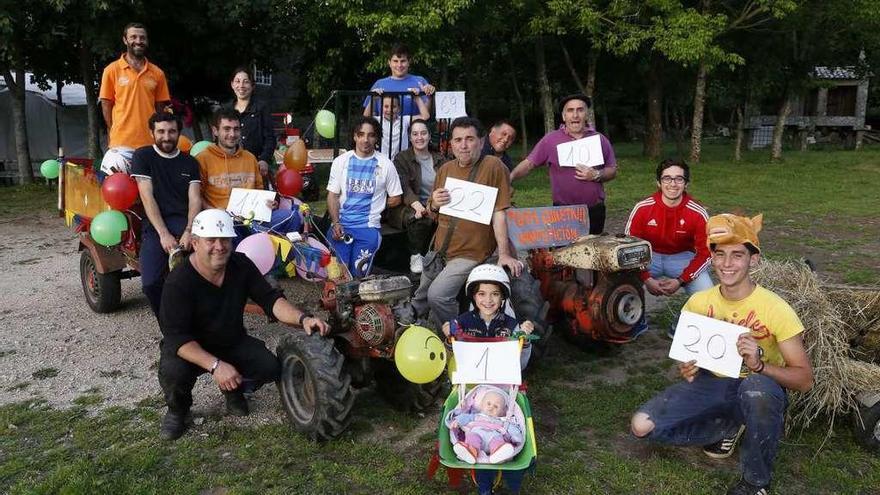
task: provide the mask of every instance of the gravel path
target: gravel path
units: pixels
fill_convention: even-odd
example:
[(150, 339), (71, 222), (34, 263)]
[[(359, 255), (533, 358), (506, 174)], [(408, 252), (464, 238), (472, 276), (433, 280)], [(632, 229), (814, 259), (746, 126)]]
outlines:
[[(75, 399), (89, 393), (99, 394), (104, 400), (99, 407), (132, 406), (145, 399), (156, 400), (161, 394), (155, 372), (158, 361), (159, 328), (140, 289), (140, 279), (122, 280), (122, 306), (115, 313), (101, 315), (91, 311), (84, 299), (79, 276), (79, 254), (74, 234), (54, 212), (43, 212), (27, 220), (0, 218), (0, 265), (6, 269), (0, 281), (0, 405), (32, 399), (43, 399), (53, 406), (63, 408), (72, 406)], [(194, 391), (194, 413), (209, 414), (222, 411), (224, 401), (207, 375), (203, 375)], [(275, 387), (263, 387), (252, 404), (258, 420), (275, 422), (283, 417)], [(315, 311), (320, 289), (317, 285), (292, 280), (285, 288), (293, 302), (307, 301), (308, 310)], [(246, 315), (246, 326), (273, 351), (280, 336), (262, 331), (265, 319)]]

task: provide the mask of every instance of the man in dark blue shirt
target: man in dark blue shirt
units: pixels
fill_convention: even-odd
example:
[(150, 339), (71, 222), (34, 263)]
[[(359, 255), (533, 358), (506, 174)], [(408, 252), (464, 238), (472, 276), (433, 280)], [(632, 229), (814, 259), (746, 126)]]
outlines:
[(148, 221), (143, 222), (139, 264), (143, 290), (149, 301), (154, 313), (158, 318), (163, 284), (168, 271), (168, 255), (178, 249), (189, 250), (191, 241), (191, 225), (196, 214), (201, 210), (200, 177), (198, 162), (188, 154), (179, 151), (178, 143), (182, 122), (180, 118), (170, 113), (162, 112), (151, 116), (148, 122), (154, 141), (153, 145), (141, 147), (132, 156), (132, 175), (137, 181), (140, 196)]

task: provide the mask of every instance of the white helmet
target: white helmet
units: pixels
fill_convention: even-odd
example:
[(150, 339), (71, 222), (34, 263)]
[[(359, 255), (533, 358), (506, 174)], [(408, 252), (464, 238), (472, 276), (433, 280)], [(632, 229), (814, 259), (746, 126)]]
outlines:
[(122, 147), (118, 147), (109, 149), (102, 158), (100, 170), (107, 175), (111, 175), (115, 173), (124, 173), (129, 174), (131, 167), (130, 161), (134, 150), (130, 148)]
[(226, 211), (219, 209), (207, 209), (197, 214), (193, 221), (192, 228), (192, 234), (199, 237), (206, 238), (235, 238), (236, 234), (233, 227), (233, 219)]
[(493, 264), (482, 264), (472, 269), (467, 279), (465, 291), (469, 298), (473, 296), (471, 290), (473, 285), (481, 282), (489, 282), (498, 283), (502, 285), (504, 289), (503, 297), (508, 300), (511, 291), (509, 278), (505, 270), (500, 266)]

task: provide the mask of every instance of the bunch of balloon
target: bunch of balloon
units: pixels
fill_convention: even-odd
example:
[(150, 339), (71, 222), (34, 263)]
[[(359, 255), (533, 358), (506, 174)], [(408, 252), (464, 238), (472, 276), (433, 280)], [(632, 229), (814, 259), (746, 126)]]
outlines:
[(136, 181), (126, 173), (116, 173), (106, 177), (101, 186), (102, 197), (112, 210), (101, 212), (92, 219), (90, 226), (90, 233), (93, 240), (99, 244), (108, 247), (117, 245), (122, 242), (124, 233), (129, 229), (129, 223), (126, 215), (122, 212), (131, 208), (138, 198), (138, 187)]

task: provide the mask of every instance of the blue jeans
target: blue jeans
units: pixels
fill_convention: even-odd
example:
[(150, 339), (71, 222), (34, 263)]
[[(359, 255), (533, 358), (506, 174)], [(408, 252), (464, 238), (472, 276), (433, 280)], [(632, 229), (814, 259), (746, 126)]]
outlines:
[[(672, 254), (663, 254), (652, 252), (652, 257), (649, 269), (652, 278), (658, 279), (662, 277), (675, 278), (679, 277), (694, 257), (695, 253), (688, 251)], [(688, 295), (711, 288), (714, 285), (709, 274), (709, 269), (707, 268), (700, 271), (696, 278), (683, 287), (685, 291)], [(643, 313), (642, 319), (637, 327), (642, 329), (639, 333), (647, 329), (647, 314)], [(677, 322), (677, 316), (669, 329), (669, 334), (674, 334)]]
[(369, 274), (375, 254), (379, 248), (381, 241), (380, 229), (371, 227), (357, 228), (343, 227), (344, 232), (351, 235), (352, 242), (347, 244), (341, 240), (333, 239), (333, 231), (332, 226), (327, 233), (327, 238), (340, 261), (346, 265), (354, 278), (364, 277)]
[[(168, 273), (168, 254), (161, 245), (159, 234), (148, 221), (143, 221), (142, 226), (142, 235), (139, 253), (139, 270), (141, 274), (142, 290), (147, 297), (154, 315), (158, 318), (164, 281)], [(166, 227), (175, 238), (179, 239), (183, 233), (187, 223), (187, 217), (174, 216), (163, 218)]]
[[(652, 258), (649, 270), (652, 278), (658, 278), (662, 277), (675, 278), (679, 277), (694, 257), (695, 253), (688, 251), (672, 254), (663, 254), (652, 252)], [(699, 273), (696, 278), (683, 287), (687, 294), (692, 294), (696, 292), (708, 289), (714, 285), (709, 274), (709, 269), (707, 268)]]
[(647, 414), (656, 427), (647, 437), (648, 440), (675, 445), (708, 445), (735, 434), (740, 425), (745, 425), (745, 432), (741, 440), (740, 463), (743, 478), (752, 485), (763, 486), (769, 485), (774, 460), (783, 431), (784, 416), (788, 401), (785, 390), (774, 380), (762, 375), (753, 374), (743, 379), (722, 378), (701, 370), (691, 383), (683, 381), (669, 387), (643, 405), (638, 411)]

